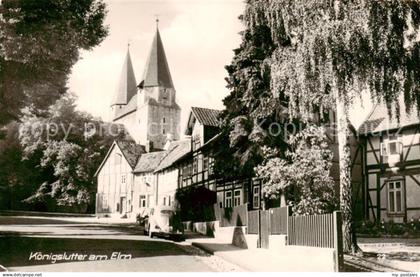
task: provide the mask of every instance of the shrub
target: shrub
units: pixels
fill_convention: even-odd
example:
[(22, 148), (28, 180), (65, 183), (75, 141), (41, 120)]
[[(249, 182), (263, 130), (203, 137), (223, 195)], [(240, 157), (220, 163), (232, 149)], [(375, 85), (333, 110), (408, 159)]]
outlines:
[(356, 232), (360, 235), (364, 236), (377, 237), (386, 237), (390, 236), (405, 237), (420, 237), (420, 220), (411, 219), (405, 223), (396, 223), (392, 221), (376, 223), (369, 221), (363, 221), (357, 222), (355, 226), (356, 228)]

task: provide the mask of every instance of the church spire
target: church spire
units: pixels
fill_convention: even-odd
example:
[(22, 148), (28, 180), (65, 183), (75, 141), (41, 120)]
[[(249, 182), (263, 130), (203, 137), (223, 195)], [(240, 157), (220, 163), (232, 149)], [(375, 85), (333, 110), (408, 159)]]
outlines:
[(158, 25), (160, 19), (156, 19), (156, 31), (154, 39), (151, 48), (144, 72), (143, 76), (142, 87), (157, 87), (174, 88), (170, 72), (165, 53), (162, 41), (160, 35)]
[(127, 52), (123, 67), (121, 72), (120, 79), (115, 96), (110, 106), (117, 105), (126, 105), (131, 98), (137, 93), (137, 89), (135, 77), (131, 59), (129, 49), (130, 44), (128, 42), (127, 48)]

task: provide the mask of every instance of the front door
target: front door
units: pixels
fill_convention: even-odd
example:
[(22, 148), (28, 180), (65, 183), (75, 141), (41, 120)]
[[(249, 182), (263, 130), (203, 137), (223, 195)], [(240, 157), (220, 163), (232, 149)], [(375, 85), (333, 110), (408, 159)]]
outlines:
[(126, 197), (121, 197), (120, 200), (120, 213), (122, 214), (126, 213)]

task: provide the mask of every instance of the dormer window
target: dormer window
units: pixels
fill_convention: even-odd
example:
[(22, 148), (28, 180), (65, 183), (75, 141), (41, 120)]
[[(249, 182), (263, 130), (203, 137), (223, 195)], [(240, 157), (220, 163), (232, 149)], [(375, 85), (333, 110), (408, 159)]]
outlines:
[(398, 139), (396, 138), (392, 138), (394, 139), (388, 139), (381, 143), (381, 155), (385, 157), (393, 156), (394, 155), (398, 155), (402, 154), (403, 146), (402, 142)]
[(401, 162), (402, 155), (403, 151), (403, 144), (399, 138), (395, 137), (391, 137), (391, 138), (384, 140), (384, 141), (381, 145), (380, 152), (381, 150), (381, 156), (383, 157), (383, 161), (381, 161), (385, 164), (388, 163), (389, 167), (393, 168), (394, 169), (398, 169), (397, 164)]

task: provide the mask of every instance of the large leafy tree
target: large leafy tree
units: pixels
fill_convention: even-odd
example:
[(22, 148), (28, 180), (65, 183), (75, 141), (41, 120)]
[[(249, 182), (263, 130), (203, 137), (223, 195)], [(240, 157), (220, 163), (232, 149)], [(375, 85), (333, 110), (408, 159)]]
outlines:
[(107, 34), (107, 29), (104, 25), (105, 9), (105, 4), (100, 0), (1, 0), (0, 9), (0, 128), (13, 120), (19, 120), (22, 108), (26, 107), (38, 113), (44, 110), (67, 91), (66, 83), (72, 67), (77, 61), (79, 57), (79, 50), (83, 49), (88, 50), (99, 44)]
[(0, 209), (16, 210), (29, 209), (42, 209), (41, 205), (35, 206), (28, 206), (28, 204), (20, 201), (32, 195), (42, 181), (53, 181), (53, 179), (47, 179), (52, 176), (52, 172), (47, 169), (41, 168), (38, 166), (40, 157), (40, 153), (35, 153), (28, 159), (22, 160), (23, 154), (23, 150), (19, 142), (19, 123), (13, 122), (7, 125), (7, 130), (5, 138), (0, 141)]
[(320, 214), (333, 211), (337, 204), (334, 187), (334, 181), (330, 174), (333, 159), (333, 155), (326, 134), (325, 128), (313, 125), (308, 125), (297, 133), (290, 136), (289, 143), (291, 149), (284, 153), (285, 158), (280, 158), (277, 149), (264, 147), (264, 162), (256, 168), (257, 175), (264, 181), (262, 191), (267, 197), (275, 197), (282, 193), (286, 196), (286, 201), (292, 208), (293, 213), (299, 215), (307, 215)]
[(348, 110), (355, 98), (359, 98), (364, 90), (369, 90), (373, 101), (386, 103), (390, 111), (392, 106), (396, 107), (396, 116), (398, 117), (400, 104), (397, 99), (403, 94), (407, 111), (420, 106), (420, 84), (420, 43), (419, 39), (420, 25), (420, 3), (415, 0), (400, 1), (396, 0), (383, 1), (375, 0), (371, 1), (305, 0), (292, 1), (288, 0), (248, 0), (244, 19), (251, 33), (256, 33), (261, 26), (269, 26), (274, 49), (270, 57), (264, 61), (270, 66), (271, 91), (275, 94), (284, 95), (289, 99), (289, 111), (291, 116), (308, 120), (317, 108), (336, 110), (340, 165), (340, 207), (343, 217), (344, 250), (349, 253), (358, 251), (352, 225), (352, 208), (349, 135), (350, 137)]
[(37, 158), (36, 162), (41, 170), (47, 170), (52, 173), (38, 183), (38, 190), (26, 201), (36, 202), (50, 201), (60, 206), (77, 207), (83, 207), (93, 203), (96, 190), (94, 174), (114, 139), (120, 139), (125, 138), (125, 131), (121, 126), (105, 123), (83, 112), (77, 111), (75, 107), (75, 97), (70, 94), (66, 94), (50, 106), (45, 115), (41, 116), (25, 110), (19, 130), (19, 141), (22, 147), (23, 158), (32, 159)]
[[(281, 138), (285, 136), (283, 127), (280, 123), (284, 121), (286, 99), (279, 97), (273, 98), (270, 89), (271, 76), (270, 72), (271, 68), (265, 61), (272, 53), (275, 47), (269, 26), (265, 24), (261, 24), (252, 29), (246, 28), (241, 34), (243, 39), (239, 48), (234, 50), (234, 57), (230, 65), (225, 67), (229, 75), (226, 79), (228, 88), (231, 92), (224, 100), (225, 109), (221, 115), (222, 123), (219, 143), (215, 152), (215, 172), (218, 177), (228, 178), (249, 177), (254, 175), (254, 167), (262, 162), (263, 158), (261, 146), (265, 145), (271, 147), (284, 149), (288, 146)], [(247, 21), (243, 22), (247, 27)]]

